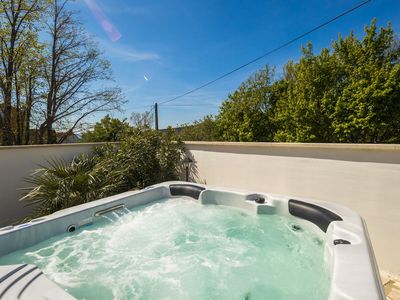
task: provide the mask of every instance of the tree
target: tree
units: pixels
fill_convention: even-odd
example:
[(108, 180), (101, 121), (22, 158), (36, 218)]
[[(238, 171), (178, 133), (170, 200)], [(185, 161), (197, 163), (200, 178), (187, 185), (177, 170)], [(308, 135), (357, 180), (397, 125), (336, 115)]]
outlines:
[[(101, 58), (101, 54), (93, 41), (82, 28), (79, 21), (75, 17), (75, 13), (66, 9), (68, 1), (53, 0), (51, 7), (51, 16), (46, 24), (48, 33), (51, 39), (47, 52), (48, 59), (44, 72), (46, 87), (46, 96), (42, 104), (41, 112), (44, 117), (42, 122), (39, 126), (39, 142), (56, 143), (54, 127), (65, 129), (65, 133), (58, 142), (62, 142), (83, 120), (94, 113), (105, 112), (118, 109), (123, 102), (119, 88), (107, 86), (107, 82), (112, 80), (109, 62)], [(98, 86), (101, 81), (104, 88), (95, 89), (94, 82)]]
[(184, 124), (181, 129), (178, 133), (181, 139), (185, 141), (214, 141), (220, 139), (221, 134), (217, 123), (215, 117), (211, 115), (206, 115), (203, 119), (196, 121), (190, 124)]
[[(110, 64), (102, 58), (97, 46), (85, 32), (76, 18), (76, 13), (67, 9), (68, 0), (5, 0), (0, 3), (0, 136), (2, 145), (27, 144), (32, 142), (47, 143), (62, 142), (92, 114), (118, 109), (123, 101), (119, 89), (112, 85)], [(38, 38), (46, 35), (43, 42)], [(63, 132), (56, 135), (56, 130)]]
[[(15, 83), (15, 79), (18, 75), (18, 68), (22, 63), (28, 50), (33, 48), (32, 41), (36, 41), (38, 29), (35, 24), (43, 14), (46, 2), (43, 0), (8, 0), (0, 2), (0, 57), (1, 61), (0, 74), (0, 86), (2, 98), (2, 104), (0, 101), (0, 126), (2, 129), (2, 145), (10, 145), (15, 143), (15, 137), (12, 126), (13, 118), (12, 112), (15, 107), (18, 114), (20, 102), (13, 106), (13, 95)], [(20, 125), (20, 120), (16, 123)]]
[(291, 142), (340, 142), (363, 143), (391, 143), (400, 142), (400, 45), (391, 26), (378, 30), (374, 19), (370, 26), (365, 28), (365, 37), (359, 41), (352, 32), (347, 38), (341, 38), (332, 44), (332, 49), (323, 49), (317, 56), (313, 53), (311, 43), (303, 50), (303, 54), (298, 63), (290, 62), (285, 66), (285, 74), (283, 80), (287, 85), (284, 97), (279, 98), (274, 119), (278, 129), (273, 140)]
[(272, 83), (274, 74), (274, 70), (267, 66), (253, 75), (236, 90), (233, 94), (229, 95), (227, 100), (222, 103), (219, 113), (217, 117), (217, 122), (222, 134), (222, 139), (229, 141), (264, 141), (272, 139), (274, 131), (272, 119), (274, 109), (277, 98), (272, 87)]
[[(43, 51), (44, 47), (36, 38), (31, 40), (31, 48), (25, 52), (26, 57), (18, 66), (18, 71), (15, 77), (15, 111), (16, 119), (15, 132), (15, 144), (19, 145), (32, 143), (31, 130), (31, 125), (33, 122), (32, 116), (36, 117), (35, 111), (36, 105), (39, 101), (42, 95), (43, 80), (43, 66), (45, 61)], [(34, 137), (36, 140), (36, 135)]]
[(101, 121), (96, 123), (92, 131), (85, 132), (82, 136), (84, 142), (113, 142), (120, 141), (123, 135), (129, 127), (129, 124), (124, 120), (120, 120), (116, 118), (112, 118), (107, 114)]
[(343, 79), (346, 83), (338, 94), (337, 101), (333, 115), (334, 117), (333, 126), (337, 141), (341, 142), (366, 143), (400, 143), (400, 44), (390, 24), (385, 28), (380, 28), (378, 33), (375, 18), (369, 27), (365, 28), (365, 37), (361, 42), (352, 34), (346, 38), (341, 37), (333, 45), (337, 68), (342, 69)]
[(319, 55), (314, 55), (311, 42), (303, 49), (303, 53), (298, 63), (291, 61), (285, 66), (283, 80), (282, 84), (285, 86), (284, 97), (281, 97), (277, 103), (274, 119), (277, 129), (274, 138), (275, 141), (293, 142), (333, 142), (332, 115), (336, 99), (335, 95), (337, 92), (337, 85), (340, 81), (335, 68), (335, 62), (330, 54), (329, 49), (323, 49)]
[(141, 113), (133, 112), (131, 115), (130, 119), (133, 125), (133, 127), (146, 128), (151, 128), (153, 123), (153, 114), (149, 111), (148, 111)]

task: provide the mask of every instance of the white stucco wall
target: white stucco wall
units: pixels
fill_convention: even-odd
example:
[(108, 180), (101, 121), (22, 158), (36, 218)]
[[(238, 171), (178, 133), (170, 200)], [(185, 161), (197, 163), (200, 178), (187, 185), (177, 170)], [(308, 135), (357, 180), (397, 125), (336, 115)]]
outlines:
[(91, 152), (98, 143), (90, 144), (71, 144), (49, 145), (15, 146), (0, 147), (0, 227), (7, 225), (27, 215), (31, 207), (27, 207), (22, 203), (17, 200), (24, 194), (20, 189), (29, 186), (24, 180), (34, 170), (42, 166), (47, 164), (48, 160), (55, 158), (61, 158), (67, 161), (71, 161), (75, 155), (86, 152)]
[(195, 181), (208, 184), (242, 188), (256, 191), (312, 198), (340, 203), (358, 212), (366, 221), (377, 260), (381, 269), (400, 274), (400, 145), (308, 144), (252, 143), (219, 143), (185, 142), (195, 162), (192, 172)]

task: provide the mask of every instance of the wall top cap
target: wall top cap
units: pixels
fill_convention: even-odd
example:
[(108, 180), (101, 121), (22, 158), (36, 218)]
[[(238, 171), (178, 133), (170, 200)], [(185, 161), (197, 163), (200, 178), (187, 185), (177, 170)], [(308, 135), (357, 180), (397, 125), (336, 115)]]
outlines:
[(377, 150), (396, 151), (400, 151), (400, 144), (364, 144), (342, 143), (290, 143), (268, 142), (220, 142), (188, 141), (183, 142), (189, 146), (204, 146), (227, 147), (231, 146), (240, 147), (265, 148), (292, 148), (315, 149), (328, 149), (357, 150)]

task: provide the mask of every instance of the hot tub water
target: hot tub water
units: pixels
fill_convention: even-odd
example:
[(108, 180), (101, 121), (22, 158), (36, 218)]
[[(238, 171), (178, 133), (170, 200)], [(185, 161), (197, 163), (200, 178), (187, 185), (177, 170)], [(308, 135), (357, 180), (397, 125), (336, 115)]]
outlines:
[(171, 198), (163, 201), (136, 208), (119, 216), (116, 212), (105, 215), (102, 221), (63, 235), (55, 237), (29, 248), (14, 252), (0, 258), (0, 264), (28, 263), (36, 265), (52, 280), (57, 283), (78, 299), (282, 299), (327, 299), (329, 294), (329, 272), (324, 261), (324, 248), (323, 235), (307, 229), (307, 222), (294, 218), (275, 215), (253, 215), (242, 210), (224, 206), (203, 205), (191, 200), (180, 198)]

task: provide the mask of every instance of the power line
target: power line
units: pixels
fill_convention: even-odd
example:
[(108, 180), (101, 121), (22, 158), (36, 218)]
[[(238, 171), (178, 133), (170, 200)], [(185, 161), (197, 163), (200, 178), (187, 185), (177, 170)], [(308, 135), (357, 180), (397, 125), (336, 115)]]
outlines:
[(266, 57), (267, 56), (272, 54), (293, 43), (314, 32), (322, 28), (344, 16), (360, 8), (373, 0), (366, 0), (347, 10), (329, 20), (324, 22), (321, 24), (294, 38), (289, 41), (284, 43), (279, 46), (248, 62), (220, 76), (198, 87), (188, 91), (180, 95), (159, 103), (160, 106), (166, 103), (174, 101), (187, 95), (197, 91), (214, 83), (232, 74), (237, 71), (242, 69), (249, 65)]

